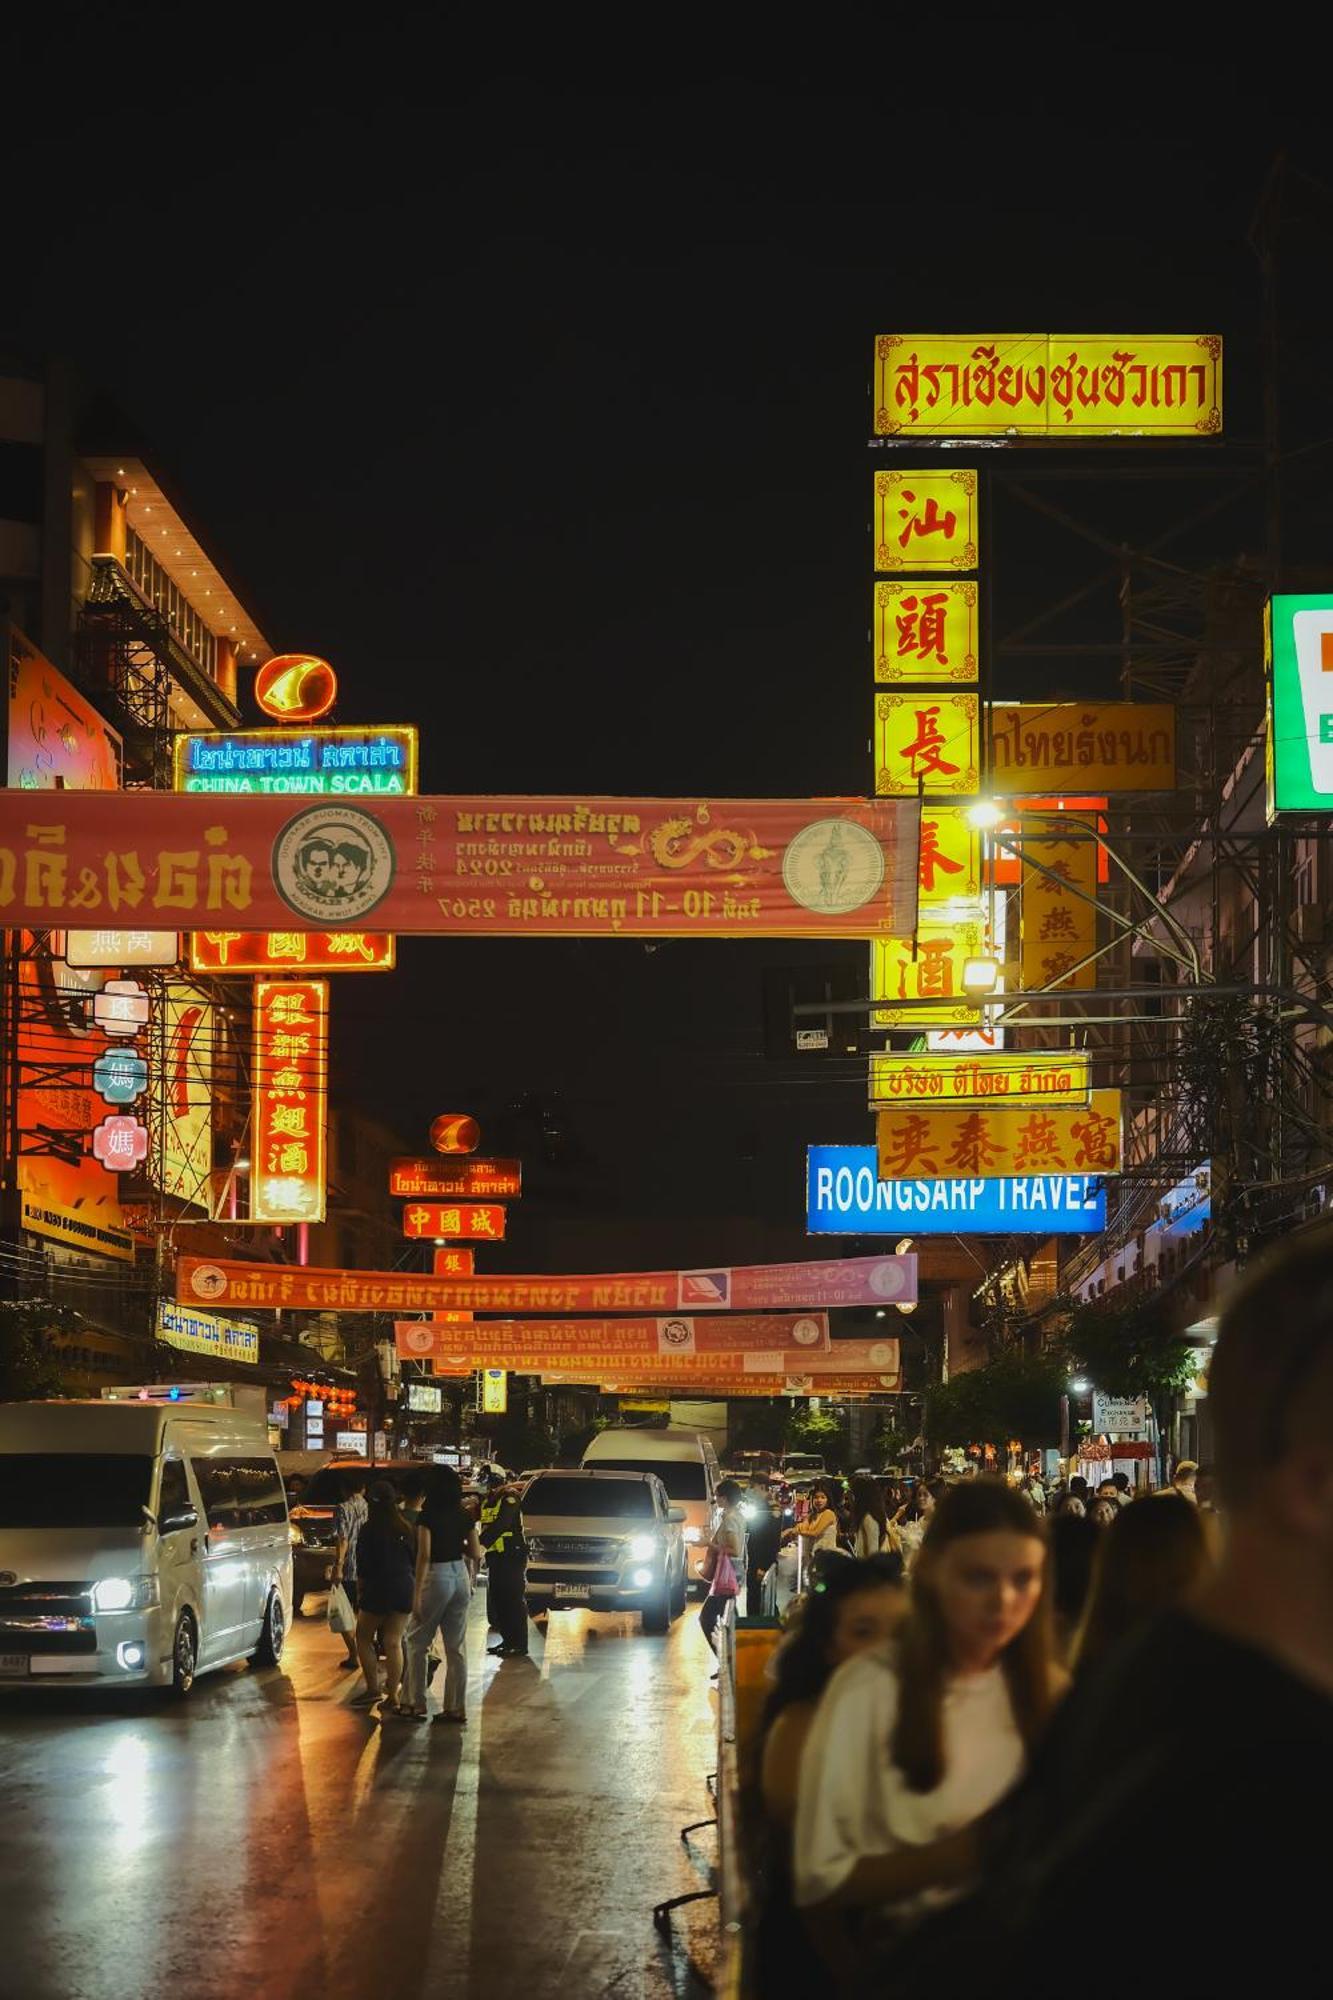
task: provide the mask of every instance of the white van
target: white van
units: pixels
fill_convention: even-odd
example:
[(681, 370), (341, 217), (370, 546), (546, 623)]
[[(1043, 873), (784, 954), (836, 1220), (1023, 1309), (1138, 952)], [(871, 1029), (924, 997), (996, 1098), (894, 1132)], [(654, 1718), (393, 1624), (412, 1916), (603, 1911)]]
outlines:
[(289, 1521), (281, 1477), (262, 1421), (228, 1407), (135, 1401), (0, 1404), (0, 1686), (154, 1685), (188, 1695), (197, 1674), (243, 1658), (270, 1665), (280, 1658), (290, 1616), (292, 1564)]
[(703, 1584), (698, 1569), (719, 1517), (715, 1491), (721, 1475), (713, 1445), (705, 1435), (684, 1429), (623, 1428), (603, 1429), (586, 1447), (582, 1461), (584, 1468), (652, 1473), (663, 1482), (669, 1501), (685, 1511), (683, 1535), (687, 1548), (687, 1562), (692, 1581)]

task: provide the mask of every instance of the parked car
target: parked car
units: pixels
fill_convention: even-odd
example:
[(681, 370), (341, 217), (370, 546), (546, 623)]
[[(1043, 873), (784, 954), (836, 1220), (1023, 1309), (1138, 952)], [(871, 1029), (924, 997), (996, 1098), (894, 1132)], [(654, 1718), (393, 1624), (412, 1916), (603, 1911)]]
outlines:
[(243, 1659), (274, 1665), (282, 1654), (293, 1594), (288, 1509), (263, 1419), (217, 1404), (138, 1401), (14, 1403), (0, 1406), (0, 1686), (49, 1687), (91, 1684), (145, 1684), (188, 1695), (198, 1674)]
[(699, 1567), (720, 1515), (715, 1490), (721, 1476), (712, 1443), (705, 1435), (685, 1429), (613, 1427), (599, 1432), (584, 1449), (583, 1468), (644, 1472), (660, 1477), (671, 1503), (684, 1509), (683, 1539), (687, 1546), (689, 1574), (699, 1590), (708, 1588)]
[(523, 1498), (524, 1530), (528, 1545), (527, 1602), (530, 1616), (574, 1607), (609, 1612), (640, 1611), (644, 1632), (662, 1634), (684, 1609), (686, 1597), (686, 1555), (683, 1537), (684, 1508), (672, 1504), (662, 1480), (653, 1472), (584, 1468), (576, 1470), (545, 1470), (537, 1476)]

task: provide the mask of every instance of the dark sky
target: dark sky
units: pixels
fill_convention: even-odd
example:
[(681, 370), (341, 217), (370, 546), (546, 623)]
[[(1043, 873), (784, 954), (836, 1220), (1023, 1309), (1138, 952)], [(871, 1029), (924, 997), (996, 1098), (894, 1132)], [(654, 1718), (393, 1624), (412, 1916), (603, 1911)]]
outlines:
[[(31, 30), (28, 102), (10, 122), (6, 249), (16, 335), (69, 353), (103, 379), (157, 445), (205, 541), (215, 541), (273, 643), (327, 655), (342, 676), (342, 718), (420, 723), (424, 790), (799, 795), (869, 787), (868, 381), (872, 334), (889, 329), (1221, 330), (1228, 335), (1228, 420), (1253, 427), (1259, 272), (1244, 237), (1270, 158), (1285, 143), (1317, 169), (1321, 128), (1295, 122), (1252, 47), (1214, 50), (1205, 30), (1170, 48), (1088, 41), (1065, 19), (939, 16), (935, 67), (904, 17), (883, 11), (833, 64), (802, 50), (764, 76), (701, 49), (688, 84), (634, 56), (614, 89), (577, 64), (521, 75), (423, 38), (418, 17), (319, 46), (232, 39), (213, 98), (207, 61), (191, 55), (163, 94), (105, 80), (64, 138), (43, 107), (67, 96), (51, 24)], [(344, 981), (335, 1001), (337, 1083), (420, 1138), (433, 1111), (554, 1098), (585, 1157), (569, 1212), (681, 1218), (682, 1261), (730, 1254), (720, 1217), (760, 1213), (799, 1247), (803, 1142), (870, 1137), (861, 1088), (778, 1075), (760, 1054), (762, 968), (801, 956), (780, 946), (484, 944), (407, 942), (395, 981)], [(1070, 546), (1010, 547), (1015, 602), (1074, 573)]]

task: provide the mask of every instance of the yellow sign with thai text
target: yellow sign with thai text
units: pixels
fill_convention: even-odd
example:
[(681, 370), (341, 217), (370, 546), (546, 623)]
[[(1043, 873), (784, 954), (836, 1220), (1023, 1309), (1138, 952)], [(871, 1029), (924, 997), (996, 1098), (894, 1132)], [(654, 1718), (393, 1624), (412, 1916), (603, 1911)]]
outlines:
[(927, 693), (878, 693), (875, 698), (875, 766), (877, 795), (886, 797), (940, 794), (947, 796), (974, 796), (980, 791), (980, 702), (977, 694)]
[(978, 567), (977, 474), (971, 469), (907, 471), (897, 469), (874, 473), (874, 565), (877, 572), (970, 571)]
[(905, 1103), (946, 1106), (958, 1103), (989, 1103), (995, 1101), (1082, 1104), (1088, 1101), (1090, 1086), (1089, 1060), (1083, 1055), (1004, 1053), (991, 1056), (874, 1055), (870, 1062), (870, 1109), (890, 1109)]
[(1002, 434), (1052, 436), (1218, 436), (1222, 429), (1222, 339), (1217, 335), (891, 334), (878, 336), (874, 347), (876, 435), (979, 436)]
[(965, 808), (938, 805), (928, 802), (923, 805), (920, 830), (919, 905), (927, 907), (957, 902), (977, 904), (981, 895), (982, 853), (980, 832), (970, 824)]
[(881, 1180), (952, 1177), (982, 1179), (1045, 1174), (1112, 1174), (1121, 1171), (1121, 1092), (1092, 1091), (1086, 1106), (1050, 1107), (1029, 1104), (970, 1109), (922, 1109), (915, 1106), (899, 1106), (877, 1114), (878, 1174)]
[[(1066, 991), (1096, 988), (1097, 911), (1096, 904), (1098, 847), (1094, 839), (1072, 827), (1068, 834), (1029, 839), (1033, 821), (1020, 822), (1021, 876), (1021, 921), (1020, 978), (1022, 990), (1033, 991), (1056, 987)], [(1049, 821), (1039, 826), (1043, 837), (1049, 830)]]
[(1114, 703), (994, 704), (990, 706), (994, 784), (999, 795), (1173, 790), (1176, 785), (1175, 708), (1168, 704)]
[(871, 945), (871, 1000), (892, 1003), (874, 1011), (871, 1024), (881, 1027), (975, 1025), (982, 1019), (977, 1005), (964, 996), (963, 971), (965, 960), (983, 955), (986, 927), (979, 911), (973, 918), (950, 923), (919, 923), (915, 938), (907, 937), (876, 938)]
[(894, 579), (876, 581), (873, 591), (873, 631), (875, 681), (884, 684), (956, 683), (975, 684), (979, 679), (978, 583), (940, 579)]

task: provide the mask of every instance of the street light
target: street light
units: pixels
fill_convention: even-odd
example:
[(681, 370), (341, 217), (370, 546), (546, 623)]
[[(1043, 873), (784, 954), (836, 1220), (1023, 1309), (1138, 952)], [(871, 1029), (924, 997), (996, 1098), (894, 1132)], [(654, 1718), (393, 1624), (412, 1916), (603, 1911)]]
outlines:
[(994, 993), (1000, 977), (1001, 968), (998, 960), (991, 956), (964, 959), (962, 971), (962, 984), (964, 993), (970, 997), (985, 997)]
[(1000, 824), (1005, 817), (1006, 810), (1002, 802), (992, 799), (980, 799), (967, 809), (967, 818), (970, 825), (974, 828), (981, 831), (991, 830)]
[(1086, 1378), (1076, 1377), (1070, 1380), (1069, 1387), (1071, 1392), (1078, 1395), (1085, 1395), (1090, 1392), (1091, 1384)]

